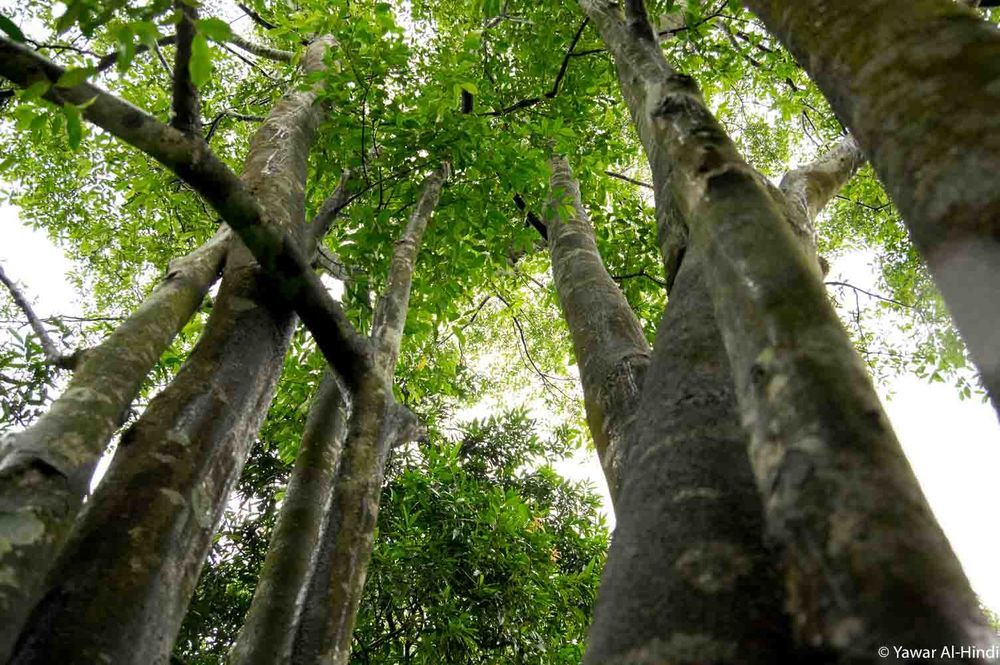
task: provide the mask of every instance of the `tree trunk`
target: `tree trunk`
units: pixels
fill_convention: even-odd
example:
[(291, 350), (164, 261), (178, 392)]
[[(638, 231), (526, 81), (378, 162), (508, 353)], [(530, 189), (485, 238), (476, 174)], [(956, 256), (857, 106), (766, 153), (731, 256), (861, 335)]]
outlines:
[(392, 398), (392, 385), (407, 312), (415, 262), (422, 237), (449, 173), (449, 167), (445, 165), (425, 180), (419, 202), (394, 250), (386, 291), (378, 303), (373, 322), (371, 340), (375, 353), (373, 371), (363, 377), (354, 394), (354, 410), (324, 537), (324, 543), (295, 640), (292, 661), (296, 665), (323, 663), (327, 665), (346, 665), (350, 655), (352, 634), (370, 560), (387, 455), (391, 447), (407, 428), (401, 412)]
[(664, 59), (640, 0), (626, 1), (626, 22), (609, 0), (580, 1), (614, 55), (623, 84), (638, 100), (630, 104), (656, 144), (657, 155), (672, 164), (668, 186), (683, 220), (690, 224), (691, 244), (705, 256), (706, 281), (733, 372), (742, 419), (751, 434), (750, 459), (764, 503), (768, 531), (783, 550), (789, 607), (800, 644), (822, 650), (843, 661), (877, 662), (876, 648), (885, 645), (989, 644), (990, 637), (964, 574), (931, 512), (893, 434), (869, 380), (827, 298), (811, 258), (797, 244), (784, 212), (761, 176), (748, 166), (707, 108), (693, 79), (673, 70)]
[[(649, 361), (650, 349), (638, 321), (622, 293), (605, 268), (594, 239), (593, 229), (582, 204), (578, 185), (565, 158), (555, 156), (552, 160), (551, 198), (546, 223), (554, 284), (572, 337), (575, 357), (579, 366), (589, 427), (613, 500), (617, 499), (622, 480), (623, 440), (633, 419)], [(573, 207), (574, 215), (564, 220), (558, 211), (568, 205)]]
[[(296, 317), (284, 307), (276, 306), (246, 247), (236, 244), (230, 251), (220, 293), (202, 338), (174, 381), (152, 401), (140, 420), (124, 437), (107, 475), (87, 507), (50, 578), (48, 591), (30, 619), (12, 662), (19, 663), (160, 663), (167, 659), (223, 507), (271, 400)], [(243, 177), (271, 222), (286, 231), (304, 236), (304, 186), (309, 148), (321, 117), (316, 90), (294, 90), (284, 95), (253, 139)], [(329, 41), (314, 41), (304, 57), (305, 72), (321, 71)]]
[(763, 512), (747, 456), (747, 437), (739, 421), (730, 371), (704, 282), (701, 257), (694, 251), (686, 252), (660, 327), (637, 413), (628, 433), (625, 472), (616, 513), (616, 526), (589, 635), (586, 663), (686, 663), (762, 665), (783, 662), (790, 642), (781, 583), (772, 554), (764, 544)]
[(296, 628), (304, 606), (312, 572), (318, 562), (321, 540), (347, 431), (349, 406), (347, 396), (335, 374), (329, 369), (324, 376), (312, 403), (296, 462), (269, 546), (248, 614), (229, 659), (231, 665), (278, 665), (289, 662)]
[(171, 263), (163, 279), (141, 306), (102, 343), (84, 353), (65, 391), (31, 427), (4, 439), (0, 453), (0, 520), (5, 526), (0, 535), (0, 570), (5, 571), (0, 586), (0, 614), (5, 618), (0, 628), (0, 662), (6, 661), (27, 616), (41, 595), (44, 578), (61, 549), (85, 497), (95, 467), (147, 375), (183, 326), (189, 321), (220, 272), (231, 234), (223, 229), (207, 243), (188, 255)]
[(1000, 411), (1000, 195), (993, 176), (1000, 171), (1000, 86), (1000, 34), (994, 26), (951, 0), (794, 0), (744, 0), (746, 4), (791, 51), (829, 99), (839, 118), (853, 133), (887, 187), (948, 306), (978, 368), (995, 410)]

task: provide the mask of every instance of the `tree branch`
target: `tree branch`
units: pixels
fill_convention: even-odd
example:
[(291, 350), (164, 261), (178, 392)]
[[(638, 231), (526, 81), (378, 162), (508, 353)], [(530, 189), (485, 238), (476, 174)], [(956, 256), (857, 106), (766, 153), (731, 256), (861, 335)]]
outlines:
[(268, 47), (263, 45), (252, 42), (242, 37), (237, 34), (233, 33), (228, 42), (241, 49), (256, 56), (281, 62), (290, 62), (294, 55), (292, 52)]
[(78, 363), (80, 357), (80, 353), (64, 354), (60, 351), (58, 346), (50, 336), (26, 297), (12, 279), (7, 276), (1, 265), (0, 267), (0, 283), (3, 283), (10, 293), (16, 305), (21, 309), (39, 340), (47, 361), (53, 365), (65, 369), (73, 370)]
[(349, 193), (350, 185), (356, 177), (356, 173), (353, 169), (345, 168), (336, 187), (331, 195), (324, 201), (319, 210), (309, 223), (309, 232), (317, 243), (325, 237), (336, 217), (349, 201)]
[(259, 26), (267, 30), (272, 30), (277, 28), (278, 26), (266, 20), (257, 12), (243, 3), (237, 3), (238, 8), (244, 12), (249, 17)]
[(632, 178), (609, 170), (605, 170), (605, 174), (611, 177), (645, 188), (652, 190), (654, 186), (649, 183)]
[(229, 110), (225, 110), (218, 113), (214, 119), (209, 124), (209, 129), (205, 136), (205, 141), (209, 142), (216, 131), (219, 125), (224, 118), (230, 118), (246, 122), (262, 122), (266, 119), (261, 116), (252, 115), (240, 113)]
[(159, 161), (200, 194), (239, 236), (258, 262), (265, 278), (273, 283), (272, 292), (277, 300), (293, 307), (310, 330), (326, 359), (352, 388), (372, 365), (370, 344), (356, 333), (339, 304), (332, 299), (297, 243), (291, 236), (266, 221), (262, 208), (237, 175), (215, 156), (202, 139), (184, 134), (160, 122), (147, 113), (89, 83), (63, 88), (54, 85), (65, 70), (41, 55), (9, 39), (0, 38), (0, 75), (25, 88), (37, 82), (48, 82), (51, 87), (42, 97), (57, 104), (87, 105), (82, 112), (86, 119)]
[(184, 0), (175, 0), (175, 8), (178, 15), (176, 30), (176, 49), (173, 73), (173, 92), (171, 126), (186, 134), (200, 135), (201, 131), (199, 92), (191, 77), (190, 68), (193, 41), (197, 32), (196, 23), (198, 16), (198, 8)]

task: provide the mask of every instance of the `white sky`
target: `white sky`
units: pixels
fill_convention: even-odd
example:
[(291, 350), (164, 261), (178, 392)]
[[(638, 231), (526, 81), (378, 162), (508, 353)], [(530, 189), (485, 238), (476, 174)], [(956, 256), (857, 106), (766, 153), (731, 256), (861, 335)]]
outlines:
[[(996, 528), (995, 514), (1000, 501), (1000, 427), (992, 410), (978, 399), (962, 401), (948, 384), (928, 384), (909, 376), (879, 387), (886, 409), (928, 499), (965, 568), (975, 590), (991, 609), (1000, 613), (1000, 529)], [(15, 208), (0, 205), (0, 261), (9, 275), (24, 285), (40, 316), (81, 313), (80, 299), (65, 277), (71, 263), (42, 233), (27, 228), (19, 222)], [(569, 478), (592, 480), (604, 496), (609, 525), (614, 523), (606, 488), (596, 456), (582, 452), (574, 459), (558, 464), (559, 471)], [(834, 264), (833, 275), (839, 272), (864, 289), (873, 272), (855, 259)], [(890, 392), (895, 396), (887, 402), (884, 396)]]

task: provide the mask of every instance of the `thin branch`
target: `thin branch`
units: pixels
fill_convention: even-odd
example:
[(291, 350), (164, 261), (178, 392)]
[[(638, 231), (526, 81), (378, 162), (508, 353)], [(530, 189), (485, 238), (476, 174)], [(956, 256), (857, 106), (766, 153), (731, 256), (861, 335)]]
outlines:
[(192, 44), (197, 32), (196, 23), (198, 19), (198, 11), (196, 7), (185, 0), (175, 0), (175, 7), (178, 17), (176, 32), (177, 39), (174, 65), (172, 93), (173, 93), (171, 126), (186, 134), (200, 135), (201, 131), (199, 92), (191, 77), (190, 68), (192, 53)]
[(913, 305), (909, 305), (876, 293), (871, 292), (846, 282), (834, 281), (826, 281), (825, 284), (829, 286), (835, 286), (849, 288), (858, 293), (863, 294), (881, 301), (886, 302), (900, 307), (917, 310)]
[(629, 177), (609, 170), (605, 170), (605, 174), (609, 176), (632, 184), (652, 190), (654, 188), (652, 184)]
[(546, 224), (541, 220), (537, 214), (527, 208), (526, 203), (520, 194), (514, 194), (514, 202), (517, 207), (525, 216), (526, 225), (531, 225), (541, 235), (544, 240), (548, 241), (548, 230)]
[(345, 168), (336, 187), (329, 197), (324, 201), (319, 210), (309, 223), (309, 232), (317, 242), (326, 236), (333, 222), (341, 211), (349, 203), (349, 193), (350, 185), (356, 175), (353, 169)]
[[(121, 57), (121, 52), (115, 51), (102, 56), (98, 61), (96, 68), (97, 73), (103, 72), (115, 66)], [(177, 35), (170, 35), (158, 39), (155, 43), (157, 47), (169, 45), (176, 43)], [(135, 55), (138, 55), (149, 50), (149, 46), (145, 44), (140, 44), (135, 47)]]
[(278, 26), (266, 20), (257, 12), (243, 3), (237, 3), (238, 8), (254, 21), (254, 23), (267, 30), (272, 30), (277, 28)]
[(252, 42), (234, 33), (229, 38), (228, 42), (241, 49), (256, 56), (281, 62), (290, 62), (294, 55), (292, 52), (268, 47), (263, 45)]
[(206, 142), (210, 141), (222, 120), (228, 118), (246, 122), (262, 122), (266, 119), (261, 116), (251, 115), (235, 112), (230, 110), (226, 110), (218, 113), (214, 119), (209, 124), (209, 129), (205, 136)]
[(26, 297), (19, 288), (6, 274), (0, 265), (0, 283), (4, 284), (10, 293), (16, 305), (21, 309), (39, 340), (47, 361), (51, 364), (64, 369), (73, 369), (79, 361), (79, 354), (63, 354), (56, 343), (52, 339)]
[(339, 304), (332, 299), (294, 238), (279, 228), (266, 223), (261, 206), (244, 184), (211, 150), (201, 138), (183, 134), (145, 112), (89, 83), (63, 88), (54, 85), (66, 70), (38, 53), (7, 38), (0, 38), (0, 74), (23, 88), (40, 81), (51, 84), (44, 98), (59, 105), (72, 104), (85, 107), (82, 112), (86, 119), (159, 161), (200, 194), (238, 235), (257, 260), (264, 276), (273, 286), (271, 291), (296, 310), (330, 364), (352, 389), (372, 365), (371, 347), (354, 329)]
[(645, 278), (664, 288), (668, 287), (666, 281), (655, 277), (649, 274), (644, 270), (636, 272), (622, 275), (612, 275), (611, 278), (616, 281), (622, 281), (635, 278)]

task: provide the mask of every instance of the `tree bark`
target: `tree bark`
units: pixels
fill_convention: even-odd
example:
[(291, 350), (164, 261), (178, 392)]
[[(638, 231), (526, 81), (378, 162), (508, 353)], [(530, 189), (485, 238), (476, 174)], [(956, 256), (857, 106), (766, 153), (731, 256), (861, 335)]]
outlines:
[(889, 191), (948, 306), (999, 415), (1000, 409), (1000, 193), (991, 176), (1000, 170), (1000, 89), (995, 83), (1000, 75), (1000, 32), (976, 13), (950, 0), (850, 0), (843, 2), (820, 1), (745, 0), (744, 4), (761, 17), (768, 28), (785, 44), (829, 99), (839, 118), (853, 133)]
[(799, 641), (844, 662), (877, 662), (876, 648), (885, 644), (938, 645), (945, 643), (987, 645), (991, 640), (965, 576), (925, 501), (864, 370), (832, 308), (810, 257), (801, 249), (764, 179), (747, 165), (702, 100), (695, 82), (666, 64), (640, 0), (625, 3), (626, 22), (608, 0), (580, 0), (615, 57), (627, 101), (655, 142), (657, 158), (671, 162), (669, 186), (682, 220), (689, 222), (690, 244), (705, 257), (706, 281), (732, 369), (743, 423), (751, 433), (750, 460), (764, 504), (768, 532), (782, 548), (790, 610)]
[[(554, 283), (573, 342), (574, 352), (580, 371), (589, 428), (606, 478), (612, 499), (616, 500), (622, 479), (620, 471), (624, 457), (624, 439), (633, 419), (649, 361), (650, 349), (637, 318), (618, 287), (606, 270), (596, 245), (592, 227), (581, 200), (579, 186), (565, 157), (554, 157), (550, 163), (552, 168), (551, 191), (546, 224)], [(559, 213), (570, 206), (574, 213), (567, 217)]]
[(191, 319), (220, 273), (231, 234), (223, 228), (208, 243), (186, 256), (171, 262), (165, 276), (140, 307), (103, 342), (83, 354), (66, 390), (29, 429), (7, 436), (0, 447), (0, 519), (5, 526), (0, 537), (0, 613), (5, 618), (0, 627), (0, 662), (6, 661), (23, 624), (41, 594), (44, 578), (62, 547), (85, 496), (96, 464), (140, 389), (144, 379), (182, 327)]
[(328, 369), (313, 400), (295, 465), (257, 584), (249, 612), (229, 658), (231, 665), (280, 665), (289, 662), (296, 630), (306, 599), (312, 572), (318, 562), (321, 539), (329, 509), (349, 420), (349, 400), (336, 375)]
[(584, 663), (685, 663), (761, 665), (786, 662), (790, 636), (780, 578), (772, 553), (764, 544), (763, 511), (747, 455), (747, 436), (740, 424), (729, 366), (704, 284), (702, 260), (696, 251), (686, 252), (658, 333), (640, 402), (627, 436), (625, 474), (616, 510), (616, 528), (602, 579)]
[(375, 350), (373, 371), (364, 377), (354, 395), (354, 410), (323, 540), (326, 551), (321, 553), (295, 640), (292, 661), (296, 665), (319, 663), (330, 665), (346, 665), (350, 655), (352, 634), (370, 560), (387, 455), (394, 442), (407, 433), (406, 418), (392, 400), (392, 384), (406, 318), (415, 263), (422, 237), (449, 173), (449, 168), (446, 164), (426, 179), (417, 205), (394, 251), (386, 290), (377, 305), (370, 339)]
[[(277, 300), (245, 245), (235, 245), (229, 253), (220, 293), (202, 338), (174, 381), (152, 401), (140, 420), (125, 434), (107, 475), (90, 501), (50, 578), (50, 587), (29, 621), (12, 663), (165, 663), (231, 487), (237, 477), (272, 397), (296, 316)], [(271, 222), (287, 234), (304, 235), (304, 186), (309, 148), (322, 115), (315, 88), (291, 90), (280, 100), (252, 140), (243, 180)], [(321, 71), (329, 40), (319, 40), (310, 46), (304, 59), (305, 71)]]

